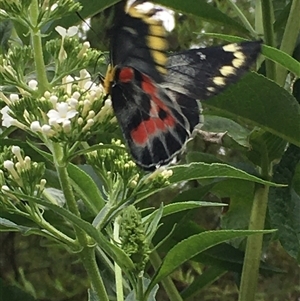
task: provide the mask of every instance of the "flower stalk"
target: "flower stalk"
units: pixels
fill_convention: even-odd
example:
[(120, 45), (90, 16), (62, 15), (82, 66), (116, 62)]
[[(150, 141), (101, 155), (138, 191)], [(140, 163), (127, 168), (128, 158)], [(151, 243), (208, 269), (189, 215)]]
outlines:
[(38, 82), (39, 91), (41, 94), (47, 90), (48, 90), (49, 86), (48, 80), (47, 78), (46, 69), (44, 61), (42, 45), (41, 37), (41, 33), (39, 29), (38, 19), (39, 15), (39, 7), (38, 0), (33, 0), (30, 6), (30, 14), (31, 22), (34, 27), (31, 29), (32, 47), (33, 45), (34, 58), (37, 76)]

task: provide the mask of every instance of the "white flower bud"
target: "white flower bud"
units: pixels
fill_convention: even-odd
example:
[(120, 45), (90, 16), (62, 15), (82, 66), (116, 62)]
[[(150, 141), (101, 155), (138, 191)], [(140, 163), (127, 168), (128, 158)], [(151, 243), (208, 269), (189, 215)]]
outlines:
[(33, 90), (37, 90), (38, 82), (35, 80), (31, 80), (28, 82), (28, 86)]
[(47, 136), (51, 136), (53, 132), (53, 131), (50, 125), (44, 124), (46, 125), (43, 125), (41, 129), (43, 134), (45, 134)]
[(67, 133), (71, 132), (71, 121), (69, 120), (65, 120), (62, 125), (63, 129), (64, 132)]
[(3, 192), (7, 192), (10, 191), (9, 187), (7, 185), (3, 185), (1, 188), (1, 189)]
[(5, 168), (9, 171), (13, 169), (14, 169), (14, 163), (10, 160), (5, 160), (3, 164), (4, 168)]
[(12, 102), (18, 101), (19, 99), (19, 95), (17, 94), (10, 94), (10, 97), (9, 97)]
[(82, 125), (83, 123), (83, 118), (79, 117), (77, 121), (78, 125)]
[(54, 95), (53, 95), (51, 96), (50, 97), (50, 101), (53, 105), (55, 107), (57, 103), (58, 99), (58, 97)]
[(38, 132), (41, 131), (41, 127), (39, 121), (33, 121), (30, 125), (30, 129), (34, 132)]
[(95, 113), (92, 109), (91, 111), (89, 111), (87, 118), (90, 119), (94, 118), (95, 117)]
[(75, 109), (76, 108), (78, 104), (78, 100), (75, 98), (72, 97), (67, 100), (67, 101), (70, 106), (70, 107)]
[(48, 99), (51, 97), (51, 93), (48, 91), (47, 90), (44, 94), (44, 96), (47, 100)]
[(72, 97), (76, 99), (77, 100), (80, 98), (81, 94), (77, 91), (75, 91), (72, 95)]
[(13, 153), (17, 158), (20, 164), (23, 165), (24, 163), (23, 156), (22, 158), (21, 150), (19, 146), (12, 146), (12, 151)]

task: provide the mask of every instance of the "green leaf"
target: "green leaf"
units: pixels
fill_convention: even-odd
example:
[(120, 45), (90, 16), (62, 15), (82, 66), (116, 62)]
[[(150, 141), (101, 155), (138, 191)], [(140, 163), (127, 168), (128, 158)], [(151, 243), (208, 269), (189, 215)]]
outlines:
[(274, 188), (270, 188), (268, 208), (271, 226), (278, 229), (278, 237), (282, 245), (289, 255), (297, 259), (300, 254), (300, 196), (292, 187), (293, 179), (299, 163), (300, 165), (300, 148), (293, 145), (290, 145), (278, 165), (274, 169), (274, 179), (290, 184), (289, 186), (282, 189)]
[(232, 43), (237, 43), (246, 41), (250, 41), (246, 39), (238, 36), (229, 35), (225, 34), (213, 33), (203, 33), (203, 35), (208, 36), (222, 40)]
[(206, 2), (208, 1), (202, 0), (195, 1), (193, 0), (184, 0), (186, 1), (178, 0), (157, 0), (156, 2), (167, 7), (169, 7), (180, 12), (193, 15), (199, 17), (212, 23), (217, 23), (225, 25), (233, 28), (242, 33), (249, 33), (247, 29), (243, 25), (239, 23), (211, 5)]
[(256, 231), (242, 230), (229, 230), (231, 231), (223, 230), (217, 231), (209, 231), (203, 232), (199, 234), (194, 235), (180, 242), (169, 251), (165, 257), (161, 266), (152, 280), (150, 285), (148, 289), (150, 289), (157, 283), (163, 279), (171, 273), (182, 264), (193, 257), (202, 252), (213, 246), (225, 241), (235, 238), (245, 236), (261, 233), (270, 233), (275, 231), (273, 230)]
[(97, 186), (91, 177), (84, 171), (75, 165), (70, 163), (67, 168), (68, 173), (71, 179), (72, 179), (72, 183), (71, 183), (75, 190), (81, 197), (86, 206), (90, 209), (92, 213), (96, 214), (104, 207), (105, 203), (101, 194)]
[[(244, 256), (244, 252), (237, 248), (232, 245), (232, 240), (230, 244), (226, 243), (222, 243), (215, 246), (195, 256), (192, 260), (210, 266), (215, 266), (229, 271), (233, 271), (237, 273), (241, 273), (243, 264)], [(197, 224), (196, 222), (192, 221), (190, 215), (188, 215), (181, 219), (177, 217), (177, 225), (173, 232), (170, 238), (168, 243), (160, 248), (160, 252), (166, 253), (179, 242), (183, 240), (188, 238), (189, 236), (198, 234), (205, 231), (202, 227)], [(269, 275), (272, 273), (283, 273), (284, 271), (275, 267), (269, 265), (261, 261), (260, 264), (260, 272), (264, 275)], [(165, 236), (163, 235), (157, 238), (156, 241), (159, 241)], [(165, 227), (166, 220), (163, 221)], [(241, 238), (237, 238), (233, 240), (241, 239)]]
[[(162, 216), (167, 216), (182, 211), (195, 209), (201, 207), (210, 207), (214, 206), (219, 207), (227, 206), (227, 204), (213, 202), (197, 201), (187, 201), (185, 202), (178, 202), (166, 205), (163, 207), (163, 211)], [(158, 212), (161, 209), (157, 209), (149, 215), (145, 217), (148, 222), (148, 219), (152, 219)]]
[(289, 191), (289, 188), (284, 188), (281, 192), (272, 189), (270, 192), (269, 213), (272, 227), (278, 228), (278, 236), (280, 241), (282, 245), (289, 255), (296, 259), (297, 259), (300, 253), (300, 214), (299, 216), (300, 208), (300, 196), (296, 194), (294, 190)]
[(208, 164), (200, 162), (195, 162), (197, 163), (192, 163), (184, 165), (180, 165), (169, 168), (173, 171), (173, 175), (169, 179), (170, 183), (177, 183), (183, 181), (195, 179), (203, 179), (228, 178), (232, 178), (245, 180), (267, 185), (275, 186), (280, 187), (285, 186), (285, 185), (269, 182), (249, 174), (241, 170), (225, 164), (217, 163)]
[[(227, 229), (245, 229), (247, 228), (252, 207), (254, 191), (254, 183), (252, 182), (235, 179), (227, 179), (227, 180), (220, 182), (212, 189), (212, 193), (216, 195), (221, 198), (225, 197), (230, 199), (230, 205), (228, 211), (223, 215), (222, 220), (222, 228)], [(238, 187), (238, 189), (235, 188)]]
[(228, 88), (225, 92), (202, 103), (203, 107), (209, 109), (209, 114), (217, 115), (229, 118), (243, 123), (261, 127), (262, 129), (280, 137), (287, 141), (296, 145), (300, 146), (300, 107), (294, 97), (284, 89), (265, 77), (254, 73), (250, 73), (233, 86)]
[(262, 50), (262, 54), (269, 59), (279, 64), (284, 67), (288, 70), (293, 73), (298, 77), (300, 77), (300, 62), (295, 59), (291, 56), (284, 52), (276, 48), (267, 45), (263, 45)]
[(251, 149), (244, 153), (249, 159), (253, 163), (258, 166), (262, 166), (262, 162), (265, 162), (265, 164), (270, 164), (274, 161), (278, 161), (282, 156), (285, 150), (287, 145), (286, 141), (279, 137), (272, 134), (261, 129), (255, 128), (249, 136), (249, 142), (251, 146)]

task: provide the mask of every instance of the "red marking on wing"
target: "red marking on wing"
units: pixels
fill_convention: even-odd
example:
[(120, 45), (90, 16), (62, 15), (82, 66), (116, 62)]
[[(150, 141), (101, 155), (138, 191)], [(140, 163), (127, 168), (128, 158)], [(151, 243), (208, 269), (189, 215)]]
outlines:
[(132, 80), (134, 77), (134, 70), (131, 68), (128, 67), (121, 69), (119, 75), (119, 81), (125, 83), (132, 81)]
[(167, 117), (163, 119), (163, 120), (158, 117), (153, 117), (140, 123), (136, 129), (132, 131), (131, 132), (131, 137), (133, 141), (137, 144), (141, 145), (145, 145), (150, 137), (157, 134), (162, 131), (162, 132), (166, 132), (168, 129), (168, 127), (173, 127), (176, 123), (173, 117), (169, 115)]
[[(156, 86), (153, 83), (150, 78), (143, 74), (142, 75), (142, 79), (141, 86), (142, 90), (150, 96), (151, 102), (151, 108), (149, 113), (150, 119), (143, 121), (139, 124), (137, 128), (131, 131), (131, 137), (133, 141), (137, 144), (142, 145), (146, 144), (150, 136), (155, 135), (161, 131), (166, 132), (168, 129), (168, 127), (172, 127), (176, 124), (176, 120), (175, 120), (167, 106), (158, 98), (156, 94), (157, 90)], [(166, 117), (162, 119), (159, 116), (159, 111), (161, 110), (165, 111)]]
[(148, 76), (142, 74), (142, 77), (143, 81), (141, 82), (141, 86), (144, 92), (148, 93), (151, 97), (152, 101), (157, 105), (157, 108), (161, 108), (162, 109), (168, 113), (170, 112), (166, 105), (158, 98), (157, 98), (156, 94), (157, 90), (156, 87)]

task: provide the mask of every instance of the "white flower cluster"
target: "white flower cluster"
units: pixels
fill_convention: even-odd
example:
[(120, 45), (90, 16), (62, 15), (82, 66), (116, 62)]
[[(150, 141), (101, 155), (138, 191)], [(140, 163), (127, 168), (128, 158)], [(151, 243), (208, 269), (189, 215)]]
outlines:
[[(44, 170), (41, 163), (33, 162), (29, 156), (23, 157), (21, 150), (19, 146), (12, 146), (11, 150), (13, 155), (13, 158), (9, 160), (4, 160), (3, 165), (4, 169), (6, 169), (9, 174), (9, 178), (14, 182), (11, 182), (12, 187), (14, 186), (18, 190), (26, 190), (37, 193), (41, 193), (45, 187), (46, 181), (45, 179), (40, 179)], [(4, 171), (5, 170), (0, 170), (1, 184), (1, 190), (7, 192), (11, 190), (5, 183), (4, 178)], [(12, 184), (15, 183), (15, 185)]]
[[(47, 103), (48, 107), (52, 107), (50, 110), (40, 113), (40, 116), (32, 117), (29, 107), (25, 109), (23, 115), (26, 121), (25, 126), (35, 133), (58, 140), (68, 138), (81, 139), (94, 128), (98, 125), (105, 122), (115, 122), (112, 120), (113, 112), (110, 98), (103, 101), (104, 97), (104, 91), (103, 87), (92, 82), (90, 74), (85, 70), (81, 70), (79, 79), (68, 75), (63, 81), (63, 85), (52, 92), (46, 91), (43, 97), (39, 99), (39, 104)], [(18, 121), (10, 116), (11, 110), (8, 105), (1, 110), (2, 118), (2, 125), (8, 127), (13, 125), (21, 127)], [(23, 101), (15, 94), (11, 94), (8, 100), (6, 97), (7, 105), (14, 103)], [(29, 83), (33, 89), (37, 89), (37, 84), (32, 81)], [(34, 106), (35, 111), (37, 105)]]

